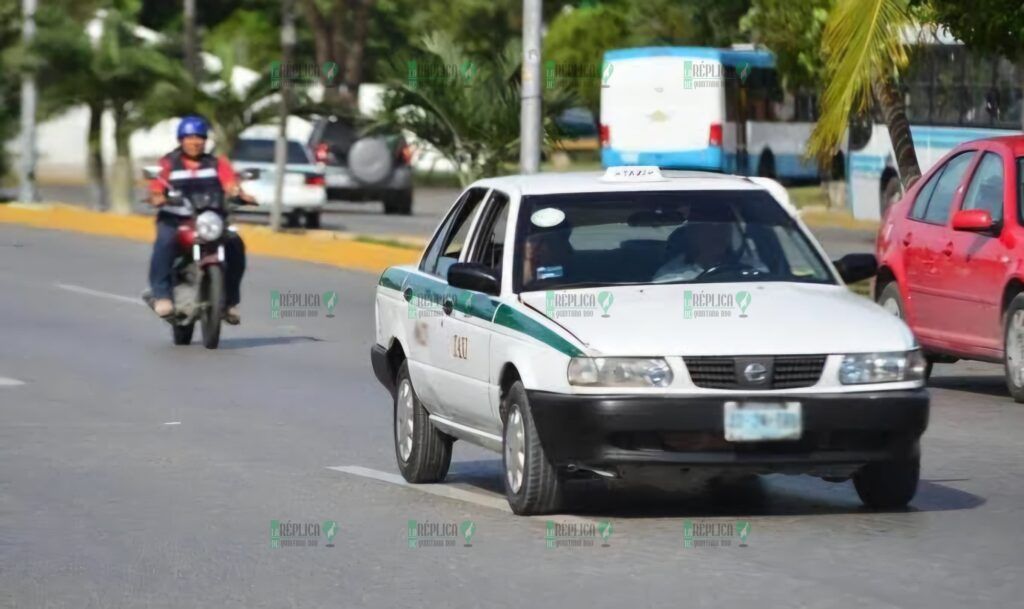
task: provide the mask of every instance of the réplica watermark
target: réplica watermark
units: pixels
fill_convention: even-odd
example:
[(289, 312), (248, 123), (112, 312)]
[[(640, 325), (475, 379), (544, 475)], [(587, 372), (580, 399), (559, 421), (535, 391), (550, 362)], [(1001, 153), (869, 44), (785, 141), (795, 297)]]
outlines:
[(319, 547), (322, 541), (327, 541), (322, 547), (335, 548), (333, 541), (338, 531), (338, 523), (333, 520), (326, 520), (322, 522), (293, 522), (289, 520), (270, 520), (270, 548), (295, 547)]
[(338, 301), (338, 295), (336, 291), (318, 292), (300, 292), (272, 290), (270, 294), (270, 319), (295, 318), (318, 318), (323, 312), (325, 317), (331, 318), (335, 316), (334, 312)]
[(545, 88), (552, 89), (559, 83), (582, 80), (600, 80), (602, 88), (609, 88), (615, 65), (607, 61), (599, 63), (568, 63), (549, 60), (544, 65)]
[(443, 316), (443, 302), (444, 298), (443, 294), (434, 293), (430, 293), (425, 295), (417, 294), (412, 297), (407, 304), (407, 317), (410, 319), (418, 319)]
[(455, 547), (461, 544), (464, 547), (472, 547), (472, 539), (476, 532), (475, 521), (467, 520), (460, 522), (448, 522), (422, 521), (410, 519), (407, 523), (407, 543), (409, 548), (444, 547)]
[(684, 296), (683, 315), (684, 319), (748, 317), (747, 311), (752, 303), (752, 294), (748, 291), (729, 292), (709, 290), (684, 290)]
[(545, 296), (545, 314), (552, 319), (574, 317), (578, 318), (599, 316), (605, 318), (610, 317), (610, 310), (614, 302), (614, 295), (611, 291), (589, 292), (568, 292), (546, 291)]
[(422, 62), (415, 60), (406, 61), (407, 71), (406, 77), (408, 86), (412, 89), (416, 89), (424, 81), (436, 81), (447, 82), (455, 85), (470, 86), (478, 73), (478, 68), (472, 60), (466, 60), (459, 64), (449, 64), (437, 62)]
[(334, 85), (339, 71), (337, 62), (327, 61), (321, 64), (310, 62), (287, 62), (273, 61), (270, 66), (271, 88), (279, 88), (282, 81), (286, 79), (290, 82), (310, 84), (319, 82), (327, 86)]
[(729, 522), (702, 520), (685, 520), (683, 524), (683, 544), (686, 549), (697, 548), (747, 547), (747, 540), (751, 531), (751, 523), (744, 520)]
[(596, 546), (605, 547), (610, 547), (609, 541), (613, 531), (612, 521), (588, 522), (563, 522), (550, 520), (546, 522), (545, 539), (545, 547), (549, 549), (564, 548), (587, 548)]
[[(727, 79), (731, 77), (726, 75), (724, 65), (718, 62), (695, 60), (684, 60), (683, 85), (685, 89), (714, 88), (723, 86)], [(741, 83), (745, 82), (750, 73), (750, 65), (746, 63), (741, 63), (736, 65), (736, 74), (734, 78), (738, 79)]]

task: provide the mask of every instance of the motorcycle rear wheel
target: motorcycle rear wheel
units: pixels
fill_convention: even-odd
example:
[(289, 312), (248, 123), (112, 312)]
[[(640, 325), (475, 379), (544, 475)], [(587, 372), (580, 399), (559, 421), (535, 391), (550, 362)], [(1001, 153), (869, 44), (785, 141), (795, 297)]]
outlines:
[(224, 283), (222, 267), (214, 264), (206, 267), (203, 271), (200, 290), (200, 298), (203, 308), (200, 319), (204, 346), (208, 349), (216, 349), (219, 343), (221, 320), (224, 298)]

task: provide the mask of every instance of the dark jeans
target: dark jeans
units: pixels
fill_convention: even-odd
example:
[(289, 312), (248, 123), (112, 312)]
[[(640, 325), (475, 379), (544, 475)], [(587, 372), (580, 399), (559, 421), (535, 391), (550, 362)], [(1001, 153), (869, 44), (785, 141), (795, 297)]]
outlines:
[[(150, 288), (154, 299), (172, 299), (172, 265), (178, 254), (177, 231), (178, 227), (184, 219), (168, 214), (158, 214), (156, 223), (157, 233), (150, 264), (149, 277)], [(236, 233), (227, 230), (224, 242), (225, 252), (225, 303), (228, 307), (236, 305), (240, 302), (240, 287), (246, 264), (244, 243)]]

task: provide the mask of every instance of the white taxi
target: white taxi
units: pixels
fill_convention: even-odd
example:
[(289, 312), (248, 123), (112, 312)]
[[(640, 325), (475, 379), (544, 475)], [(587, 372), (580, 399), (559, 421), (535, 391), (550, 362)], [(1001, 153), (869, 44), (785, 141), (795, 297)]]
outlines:
[(919, 478), (920, 440), (928, 422), (929, 402), (923, 379), (925, 362), (907, 325), (874, 303), (848, 290), (844, 283), (871, 278), (877, 265), (872, 254), (850, 254), (832, 264), (791, 207), (785, 189), (773, 180), (622, 166), (600, 174), (546, 174), (483, 179), (469, 186), (444, 218), (417, 265), (389, 267), (380, 277), (375, 302), (376, 342), (370, 353), (375, 375), (393, 396), (395, 453), (403, 477), (413, 483), (441, 482), (449, 468), (453, 440), (463, 440), (503, 453), (505, 495), (516, 514), (549, 513), (560, 508), (567, 480), (578, 477), (628, 478), (639, 473), (676, 475), (699, 470), (711, 477), (781, 472), (814, 475), (833, 481), (851, 479), (864, 504), (877, 509), (903, 508), (914, 496)]

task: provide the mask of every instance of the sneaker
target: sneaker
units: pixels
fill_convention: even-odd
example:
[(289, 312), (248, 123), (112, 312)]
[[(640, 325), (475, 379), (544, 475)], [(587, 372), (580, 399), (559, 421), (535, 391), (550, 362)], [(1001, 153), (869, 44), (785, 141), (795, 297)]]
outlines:
[(153, 304), (153, 309), (156, 314), (161, 317), (169, 317), (174, 311), (173, 302), (169, 299), (157, 299)]
[(239, 308), (236, 304), (235, 306), (228, 307), (224, 313), (223, 321), (231, 325), (238, 325), (240, 322), (240, 313)]

